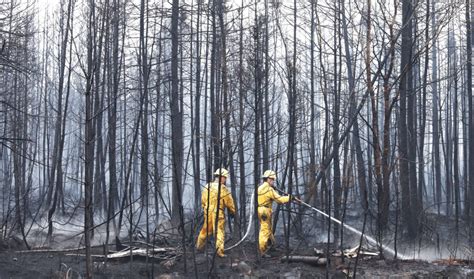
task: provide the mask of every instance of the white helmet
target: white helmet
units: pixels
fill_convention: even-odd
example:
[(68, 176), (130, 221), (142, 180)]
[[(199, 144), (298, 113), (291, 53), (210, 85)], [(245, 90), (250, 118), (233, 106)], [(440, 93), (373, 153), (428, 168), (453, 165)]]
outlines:
[(221, 176), (227, 178), (229, 177), (229, 171), (224, 168), (219, 168), (214, 172), (214, 176)]
[(266, 170), (262, 176), (263, 179), (268, 178), (274, 179), (275, 181), (276, 177), (276, 172), (275, 172), (272, 170)]

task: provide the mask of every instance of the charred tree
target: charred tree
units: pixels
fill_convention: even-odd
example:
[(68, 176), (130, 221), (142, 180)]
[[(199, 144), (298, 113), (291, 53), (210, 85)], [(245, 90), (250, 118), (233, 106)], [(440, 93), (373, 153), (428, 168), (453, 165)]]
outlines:
[(85, 208), (84, 223), (84, 227), (86, 254), (86, 278), (92, 278), (92, 274), (91, 241), (93, 218), (93, 206), (92, 202), (94, 171), (94, 146), (95, 132), (93, 123), (94, 119), (93, 112), (93, 88), (94, 66), (93, 55), (95, 43), (95, 37), (94, 33), (96, 24), (95, 19), (95, 0), (90, 0), (89, 3), (88, 19), (87, 24), (88, 28), (87, 39), (87, 56), (85, 78), (86, 76), (85, 99), (85, 149), (84, 151), (85, 155), (84, 159), (85, 163), (84, 168), (85, 172), (84, 181), (84, 204)]
[[(434, 40), (431, 52), (432, 64), (432, 85), (431, 89), (433, 93), (432, 108), (432, 125), (433, 141), (432, 145), (433, 151), (434, 177), (435, 202), (437, 207), (438, 215), (441, 213), (441, 201), (442, 197), (441, 182), (441, 168), (439, 134), (440, 134), (439, 121), (439, 115), (438, 111), (439, 106), (438, 83), (438, 64), (437, 41), (435, 38)], [(433, 37), (436, 32), (436, 11), (435, 7), (436, 3), (436, 0), (433, 0), (431, 4), (432, 17), (431, 18), (431, 33)]]
[(473, 32), (471, 19), (472, 7), (471, 8), (472, 3), (470, 0), (466, 0), (466, 12), (465, 10), (466, 26), (467, 36), (466, 36), (467, 58), (466, 56), (467, 62), (466, 69), (467, 81), (466, 79), (467, 87), (468, 106), (469, 114), (469, 175), (469, 189), (466, 191), (469, 192), (469, 198), (466, 199), (465, 204), (465, 214), (469, 221), (470, 227), (470, 240), (472, 244), (474, 237), (472, 230), (472, 226), (474, 226), (474, 207), (472, 203), (474, 199), (474, 108), (473, 104), (472, 81), (472, 48)]
[(399, 147), (398, 151), (399, 155), (400, 175), (400, 186), (402, 190), (402, 210), (404, 219), (404, 223), (408, 230), (408, 234), (410, 238), (416, 238), (418, 226), (417, 223), (417, 216), (418, 212), (414, 210), (413, 202), (414, 198), (412, 188), (412, 170), (409, 164), (409, 160), (412, 159), (409, 155), (409, 144), (411, 143), (409, 135), (413, 128), (413, 119), (409, 117), (413, 115), (412, 106), (406, 105), (415, 97), (407, 98), (413, 94), (413, 78), (411, 60), (412, 62), (413, 28), (412, 20), (413, 14), (413, 3), (407, 0), (403, 0), (402, 5), (402, 48), (400, 66), (401, 77), (399, 83), (399, 97), (400, 101), (399, 108), (400, 112), (398, 132), (399, 140)]

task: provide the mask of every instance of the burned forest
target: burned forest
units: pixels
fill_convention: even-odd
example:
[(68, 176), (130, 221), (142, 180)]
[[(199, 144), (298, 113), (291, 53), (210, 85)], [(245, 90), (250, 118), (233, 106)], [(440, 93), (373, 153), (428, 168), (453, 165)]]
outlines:
[(474, 119), (473, 86), (474, 0), (95, 0), (0, 0), (0, 278), (385, 278), (474, 278)]

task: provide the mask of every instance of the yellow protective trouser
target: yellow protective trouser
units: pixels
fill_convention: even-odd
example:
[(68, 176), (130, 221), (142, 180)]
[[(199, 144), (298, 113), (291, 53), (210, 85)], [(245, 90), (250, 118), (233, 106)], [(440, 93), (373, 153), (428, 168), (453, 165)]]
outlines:
[(210, 214), (208, 219), (204, 214), (204, 221), (203, 226), (199, 234), (196, 245), (197, 250), (202, 250), (206, 242), (208, 236), (213, 235), (215, 239), (216, 243), (216, 250), (218, 256), (223, 257), (224, 255), (225, 228), (225, 218), (221, 217), (219, 218), (217, 226), (217, 233), (215, 227), (215, 218), (214, 214)]
[(264, 254), (269, 247), (269, 240), (272, 244), (275, 242), (274, 237), (272, 231), (272, 209), (267, 207), (260, 206), (259, 208), (258, 206), (258, 215), (260, 223), (259, 240), (259, 249), (261, 254)]

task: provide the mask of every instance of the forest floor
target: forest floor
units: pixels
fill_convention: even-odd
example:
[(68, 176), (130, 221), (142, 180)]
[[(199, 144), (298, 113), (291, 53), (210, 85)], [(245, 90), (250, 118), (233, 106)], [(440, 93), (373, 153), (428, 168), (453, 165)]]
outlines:
[[(355, 259), (345, 258), (343, 262), (341, 257), (331, 257), (329, 267), (323, 266), (315, 266), (303, 263), (281, 263), (282, 259), (285, 255), (284, 243), (278, 246), (270, 252), (271, 257), (258, 259), (254, 243), (247, 242), (242, 245), (228, 252), (226, 258), (218, 258), (212, 259), (213, 254), (209, 248), (207, 255), (203, 252), (193, 255), (192, 251), (187, 251), (185, 273), (184, 260), (182, 256), (173, 260), (157, 262), (147, 261), (143, 258), (134, 257), (132, 263), (128, 257), (120, 260), (110, 260), (106, 263), (101, 259), (95, 259), (94, 264), (94, 278), (195, 278), (197, 273), (199, 278), (211, 277), (218, 278), (326, 278), (326, 271), (329, 278), (353, 278)], [(84, 251), (55, 252), (51, 251), (31, 252), (10, 250), (0, 252), (0, 279), (13, 278), (80, 278), (84, 276), (85, 264)], [(435, 262), (416, 260), (403, 261), (397, 260), (383, 260), (378, 257), (360, 257), (356, 273), (357, 278), (474, 278), (474, 267), (472, 262), (441, 261)], [(291, 255), (314, 255), (314, 247), (302, 247), (296, 250), (291, 251)], [(94, 248), (91, 254), (103, 254), (103, 248)], [(326, 245), (322, 244), (317, 249), (324, 249)]]
[[(185, 258), (180, 245), (181, 239), (180, 234), (169, 227), (163, 226), (163, 230), (158, 230), (155, 247), (169, 247), (171, 252), (160, 254), (161, 260), (134, 256), (132, 261), (129, 256), (105, 261), (103, 244), (105, 241), (103, 228), (97, 228), (94, 234), (94, 246), (91, 252), (95, 255), (93, 265), (94, 278), (214, 278), (353, 278), (356, 258), (343, 258), (335, 255), (337, 244), (330, 247), (329, 265), (317, 266), (300, 262), (292, 263), (282, 262), (286, 256), (285, 241), (281, 228), (276, 235), (277, 244), (270, 252), (270, 258), (258, 258), (254, 239), (251, 235), (239, 246), (226, 252), (227, 258), (213, 258), (212, 241), (208, 244), (207, 252), (193, 252), (191, 239), (195, 236), (190, 236)], [(474, 278), (474, 255), (472, 247), (467, 249), (465, 237), (460, 238), (459, 244), (452, 246), (459, 235), (466, 235), (465, 225), (453, 234), (452, 219), (431, 218), (437, 221), (429, 226), (436, 229), (425, 229), (423, 241), (410, 244), (399, 241), (398, 246), (399, 253), (410, 253), (409, 257), (417, 260), (393, 260), (391, 256), (384, 260), (379, 256), (360, 256), (357, 263), (356, 278)], [(48, 246), (44, 229), (40, 227), (33, 229), (29, 238), (29, 243), (34, 250), (27, 250), (21, 238), (15, 237), (0, 242), (0, 279), (15, 278), (84, 278), (85, 270), (85, 251), (76, 248), (82, 247), (82, 237), (80, 231), (80, 226), (72, 227), (68, 221), (67, 226), (55, 228), (53, 239)], [(315, 251), (326, 251), (327, 233), (308, 222), (300, 236), (290, 238), (290, 255), (315, 256)], [(352, 248), (358, 244), (359, 238), (353, 235), (344, 233), (344, 249)], [(236, 242), (229, 233), (226, 237), (226, 248)], [(117, 245), (110, 245), (109, 250), (119, 251), (124, 248)], [(137, 237), (134, 247), (144, 247)], [(376, 252), (370, 247), (363, 246), (363, 251)], [(187, 227), (185, 231), (196, 231), (196, 228)], [(436, 231), (437, 236), (429, 235), (428, 231)]]

